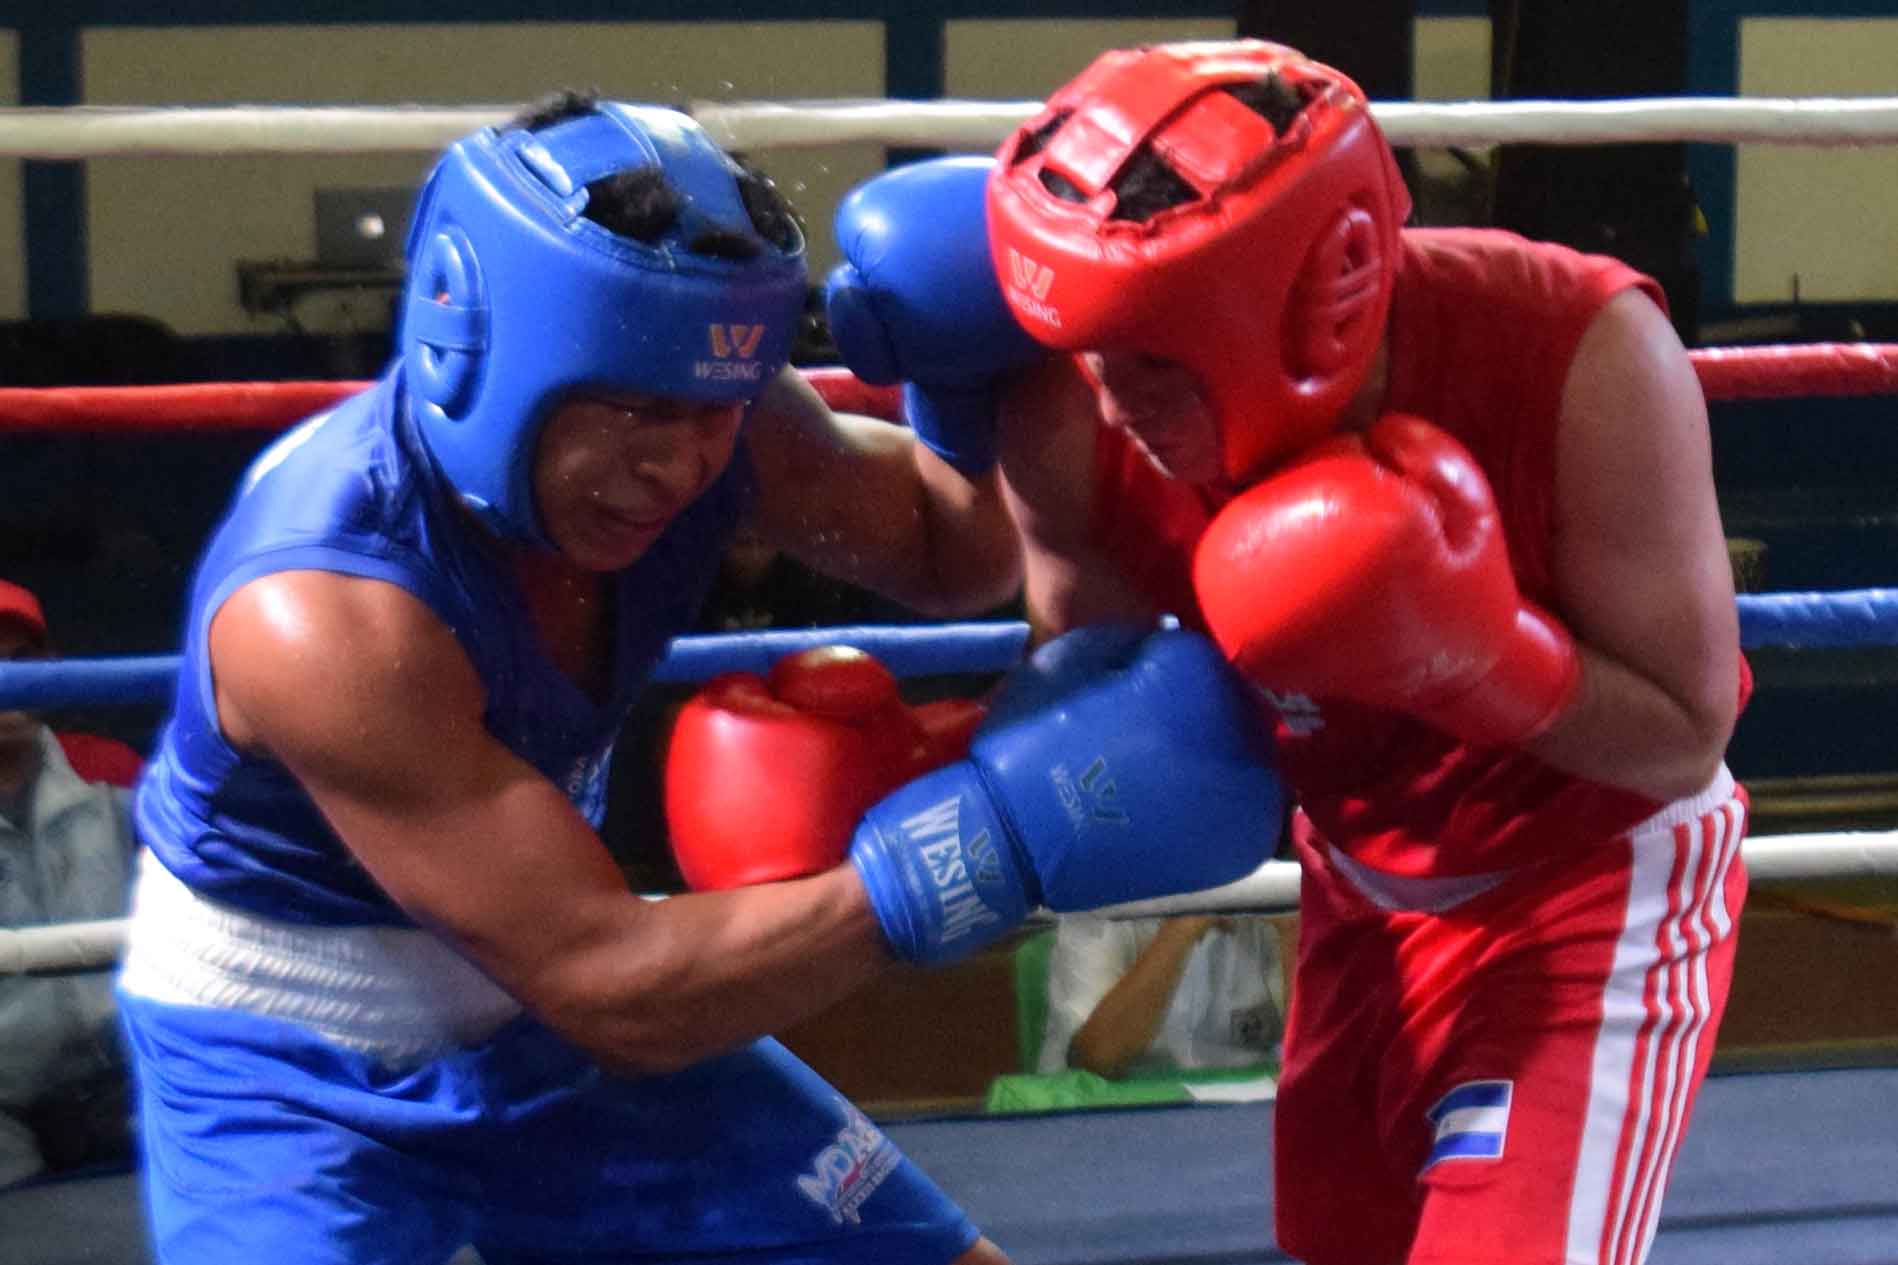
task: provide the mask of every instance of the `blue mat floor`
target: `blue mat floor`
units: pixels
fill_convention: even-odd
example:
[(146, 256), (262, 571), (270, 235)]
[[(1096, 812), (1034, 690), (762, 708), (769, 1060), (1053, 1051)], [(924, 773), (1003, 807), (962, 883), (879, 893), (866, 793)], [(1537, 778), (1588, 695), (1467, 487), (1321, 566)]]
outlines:
[[(1051, 1116), (907, 1122), (889, 1126), (889, 1134), (962, 1203), (1018, 1265), (1217, 1265), (1282, 1261), (1270, 1234), (1270, 1105), (1255, 1104), (1090, 1112)], [(1706, 1083), (1675, 1173), (1650, 1265), (1898, 1265), (1898, 1068), (1718, 1076)], [(133, 1176), (118, 1174), (35, 1185), (0, 1194), (0, 1261), (8, 1265), (148, 1265)]]

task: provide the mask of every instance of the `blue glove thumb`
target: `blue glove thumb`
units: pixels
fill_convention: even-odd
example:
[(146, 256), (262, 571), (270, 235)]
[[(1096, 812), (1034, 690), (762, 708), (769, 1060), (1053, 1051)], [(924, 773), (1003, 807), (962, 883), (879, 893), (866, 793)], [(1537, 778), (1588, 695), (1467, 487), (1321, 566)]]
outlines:
[(1071, 631), (1037, 648), (1027, 660), (1010, 672), (989, 702), (988, 714), (979, 732), (987, 732), (1045, 708), (1050, 702), (1089, 682), (1106, 669), (1122, 667), (1131, 662), (1155, 628), (1151, 626), (1117, 622), (1088, 625)]
[(877, 306), (877, 297), (856, 264), (844, 262), (835, 266), (827, 276), (825, 290), (826, 318), (831, 328), (831, 335), (850, 370), (859, 378), (874, 385), (891, 385), (904, 379), (904, 369)]

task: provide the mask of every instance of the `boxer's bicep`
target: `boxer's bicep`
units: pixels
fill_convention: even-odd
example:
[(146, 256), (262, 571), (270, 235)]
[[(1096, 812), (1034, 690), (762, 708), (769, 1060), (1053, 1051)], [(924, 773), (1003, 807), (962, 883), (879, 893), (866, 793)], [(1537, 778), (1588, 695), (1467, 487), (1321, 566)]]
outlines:
[(246, 585), (220, 610), (211, 634), (220, 706), (253, 748), (278, 760), (306, 791), (353, 856), (407, 913), (446, 936), (504, 985), (531, 1003), (547, 986), (544, 965), (567, 956), (594, 937), (615, 934), (632, 898), (597, 835), (554, 785), (500, 743), (482, 723), (486, 692), (454, 636), (419, 600), (390, 584), (317, 572), (288, 572)]
[(875, 418), (832, 412), (799, 375), (787, 372), (758, 400), (748, 422), (747, 443), (759, 482), (754, 524), (759, 537), (825, 574), (878, 591), (926, 614), (955, 615), (981, 611), (1007, 600), (1019, 583), (1019, 554), (1013, 529), (992, 476), (967, 480), (917, 442), (908, 427)]
[(1737, 675), (1738, 629), (1731, 577), (1716, 498), (1707, 414), (1697, 379), (1664, 315), (1644, 294), (1628, 290), (1597, 316), (1579, 347), (1565, 390), (1558, 453), (1553, 565), (1562, 617), (1579, 639), (1651, 682), (1714, 732), (1731, 723)]
[(1003, 496), (1022, 539), (1025, 610), (1037, 637), (1051, 637), (1083, 624), (1128, 619), (1139, 621), (1155, 615), (1150, 603), (1127, 582), (1120, 562), (1103, 551), (1092, 530), (1097, 495), (1094, 465), (1099, 422), (1091, 389), (1068, 358), (1058, 358), (1022, 375), (1006, 398), (1000, 440)]

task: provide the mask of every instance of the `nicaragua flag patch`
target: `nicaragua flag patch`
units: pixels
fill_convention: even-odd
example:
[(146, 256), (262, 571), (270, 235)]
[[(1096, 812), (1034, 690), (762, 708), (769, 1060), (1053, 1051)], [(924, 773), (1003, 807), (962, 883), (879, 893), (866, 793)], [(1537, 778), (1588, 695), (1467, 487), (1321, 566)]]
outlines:
[(1426, 1171), (1441, 1161), (1460, 1159), (1495, 1160), (1503, 1155), (1514, 1081), (1501, 1079), (1469, 1082), (1449, 1090), (1425, 1115), (1435, 1128), (1433, 1145), (1420, 1171)]

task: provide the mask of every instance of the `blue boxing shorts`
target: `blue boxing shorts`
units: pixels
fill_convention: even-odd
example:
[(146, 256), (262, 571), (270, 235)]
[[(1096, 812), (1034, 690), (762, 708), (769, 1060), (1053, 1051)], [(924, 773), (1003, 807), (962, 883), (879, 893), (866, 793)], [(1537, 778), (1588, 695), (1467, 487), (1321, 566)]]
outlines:
[(253, 1013), (157, 1001), (121, 991), (121, 1016), (136, 1059), (149, 1219), (159, 1261), (175, 1265), (440, 1265), (464, 1245), (474, 1245), (486, 1265), (631, 1262), (944, 1265), (973, 1246), (978, 1232), (962, 1212), (853, 1106), (775, 1041), (767, 1039), (676, 1073), (637, 1079), (613, 1075), (530, 1017), (515, 1018), (484, 1041), (402, 1068), (326, 1040), (300, 1025)]

